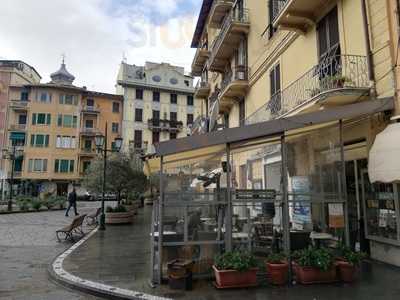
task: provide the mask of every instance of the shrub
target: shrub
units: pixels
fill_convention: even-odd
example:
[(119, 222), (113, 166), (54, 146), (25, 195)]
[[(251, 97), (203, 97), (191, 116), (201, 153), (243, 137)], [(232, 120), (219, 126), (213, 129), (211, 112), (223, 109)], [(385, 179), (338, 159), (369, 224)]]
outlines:
[(221, 255), (218, 255), (215, 260), (215, 267), (219, 270), (234, 270), (242, 272), (257, 267), (257, 262), (254, 256), (250, 253), (237, 251), (227, 252)]
[(30, 206), (31, 201), (32, 199), (28, 196), (18, 196), (16, 199), (16, 203), (20, 210), (23, 211), (28, 211)]
[(283, 253), (273, 253), (269, 255), (266, 260), (268, 262), (266, 263), (276, 264), (280, 264), (285, 261), (286, 261), (287, 258), (285, 254)]
[(120, 213), (127, 212), (127, 210), (124, 206), (120, 205), (114, 208), (110, 206), (107, 207), (106, 210), (107, 213)]
[(342, 259), (355, 266), (360, 264), (362, 260), (364, 260), (365, 259), (367, 255), (364, 253), (360, 252), (356, 252), (352, 251), (349, 247), (343, 246), (339, 248), (339, 258)]
[(43, 206), (44, 206), (49, 210), (50, 210), (57, 205), (57, 197), (53, 196), (49, 196), (48, 198), (47, 196), (47, 199), (43, 201)]
[(306, 266), (310, 267), (314, 267), (319, 269), (323, 271), (328, 271), (331, 267), (334, 261), (334, 257), (332, 253), (328, 249), (324, 248), (316, 248), (311, 246), (307, 248), (299, 251), (294, 252), (293, 259), (301, 266), (306, 267)]
[(42, 206), (43, 203), (42, 202), (40, 199), (37, 198), (33, 200), (32, 199), (31, 206), (35, 211), (39, 211)]

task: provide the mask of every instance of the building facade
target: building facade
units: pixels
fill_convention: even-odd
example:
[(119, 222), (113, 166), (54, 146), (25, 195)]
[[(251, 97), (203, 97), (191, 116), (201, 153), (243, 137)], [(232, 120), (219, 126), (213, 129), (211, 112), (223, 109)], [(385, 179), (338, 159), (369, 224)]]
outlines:
[(174, 66), (164, 63), (159, 64), (147, 62), (144, 66), (140, 66), (130, 65), (123, 62), (120, 67), (117, 80), (117, 94), (123, 95), (124, 101), (123, 123), (122, 127), (124, 142), (124, 149), (134, 148), (142, 150), (146, 153), (151, 152), (152, 145), (159, 142), (172, 139), (184, 137), (191, 133), (191, 127), (197, 117), (201, 115), (201, 102), (194, 99), (193, 77), (185, 75), (184, 68)]
[[(361, 102), (392, 98), (398, 108), (396, 87), (398, 52), (398, 1), (370, 0), (334, 0), (330, 1), (270, 0), (261, 1), (241, 0), (204, 0), (191, 46), (197, 49), (192, 66), (192, 75), (200, 77), (200, 82), (195, 91), (195, 96), (202, 100), (207, 112), (200, 132), (209, 132), (223, 128), (238, 127), (320, 111), (326, 111)], [(344, 158), (346, 170), (347, 203), (350, 243), (370, 252), (373, 258), (400, 265), (400, 222), (398, 186), (395, 182), (370, 182), (368, 174), (369, 154), (377, 136), (391, 122), (388, 113), (379, 113), (345, 121), (342, 139), (344, 146)], [(250, 151), (236, 155), (232, 175), (237, 188), (247, 189), (259, 187), (279, 189), (280, 182), (273, 179), (278, 178), (282, 168), (281, 148), (277, 146), (255, 151)], [(327, 168), (327, 161), (316, 167), (317, 135), (306, 137), (288, 150), (290, 155), (303, 155), (289, 171), (289, 187), (294, 188), (296, 184), (307, 182), (307, 189), (322, 188), (315, 178), (327, 176), (323, 170)], [(383, 207), (381, 203), (386, 196), (392, 199), (391, 206)], [(388, 256), (385, 250), (390, 246), (392, 255)], [(315, 224), (301, 224), (303, 229)], [(332, 136), (332, 144), (340, 141)], [(321, 141), (328, 136), (320, 135)]]
[[(63, 195), (68, 191), (72, 183), (78, 184), (85, 171), (89, 167), (91, 159), (96, 157), (94, 137), (97, 133), (105, 134), (105, 123), (109, 122), (108, 133), (111, 148), (113, 139), (120, 135), (123, 102), (120, 96), (89, 91), (85, 88), (73, 86), (74, 76), (69, 73), (64, 63), (59, 70), (51, 75), (52, 81), (47, 84), (38, 83), (15, 85), (10, 86), (10, 95), (7, 128), (7, 141), (9, 148), (17, 149), (19, 154), (14, 162), (13, 173), (14, 183), (18, 183), (19, 192), (37, 195), (45, 193)], [(6, 166), (8, 173), (12, 170), (11, 161), (7, 161)], [(6, 178), (11, 179), (10, 175)]]

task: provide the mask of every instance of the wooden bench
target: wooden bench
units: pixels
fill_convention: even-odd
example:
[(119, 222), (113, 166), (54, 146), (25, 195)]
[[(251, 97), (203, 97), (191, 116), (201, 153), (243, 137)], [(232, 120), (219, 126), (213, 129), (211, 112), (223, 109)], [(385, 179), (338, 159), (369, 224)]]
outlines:
[(98, 208), (96, 211), (88, 215), (87, 216), (87, 225), (93, 225), (97, 223), (98, 223), (98, 217), (101, 213), (101, 208)]
[(65, 235), (64, 241), (65, 240), (74, 240), (73, 236), (74, 232), (82, 236), (84, 235), (83, 229), (82, 229), (84, 218), (85, 220), (86, 215), (81, 215), (76, 217), (75, 217), (71, 224), (63, 228), (56, 231), (57, 240), (61, 243), (60, 235)]

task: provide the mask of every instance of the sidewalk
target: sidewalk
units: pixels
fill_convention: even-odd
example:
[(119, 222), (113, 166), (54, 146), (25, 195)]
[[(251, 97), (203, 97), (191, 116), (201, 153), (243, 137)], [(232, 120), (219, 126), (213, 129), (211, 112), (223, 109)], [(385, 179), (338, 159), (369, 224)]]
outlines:
[(400, 269), (379, 263), (372, 263), (369, 270), (364, 270), (362, 278), (352, 285), (339, 284), (329, 285), (296, 286), (289, 288), (285, 287), (281, 288), (265, 286), (254, 289), (216, 291), (211, 282), (199, 281), (195, 283), (193, 291), (187, 292), (170, 290), (166, 285), (153, 289), (149, 287), (148, 282), (150, 270), (150, 250), (149, 241), (151, 206), (140, 210), (140, 211), (133, 225), (125, 226), (108, 226), (106, 231), (97, 233), (68, 257), (64, 261), (64, 269), (76, 276), (101, 283), (154, 295), (175, 299), (220, 300), (226, 299), (233, 300), (239, 299), (254, 300), (314, 300), (381, 299), (400, 299)]

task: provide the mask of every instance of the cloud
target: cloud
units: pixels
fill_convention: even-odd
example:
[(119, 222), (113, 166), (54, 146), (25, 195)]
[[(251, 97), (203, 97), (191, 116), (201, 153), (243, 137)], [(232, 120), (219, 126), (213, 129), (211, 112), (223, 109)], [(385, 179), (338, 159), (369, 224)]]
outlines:
[[(61, 60), (61, 54), (65, 52), (68, 70), (76, 77), (75, 84), (80, 86), (84, 85), (91, 89), (108, 92), (115, 92), (114, 87), (119, 64), (124, 52), (128, 59), (128, 63), (142, 64), (146, 61), (165, 62), (184, 66), (188, 72), (194, 53), (189, 47), (197, 12), (194, 8), (198, 1), (180, 0), (68, 0), (2, 0), (0, 11), (0, 57), (23, 60), (35, 67), (43, 77), (43, 82), (49, 81), (49, 74), (57, 70)], [(139, 9), (130, 6), (133, 2), (144, 5)]]

